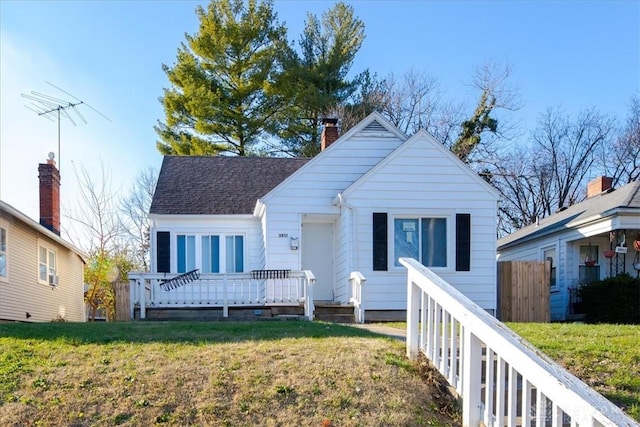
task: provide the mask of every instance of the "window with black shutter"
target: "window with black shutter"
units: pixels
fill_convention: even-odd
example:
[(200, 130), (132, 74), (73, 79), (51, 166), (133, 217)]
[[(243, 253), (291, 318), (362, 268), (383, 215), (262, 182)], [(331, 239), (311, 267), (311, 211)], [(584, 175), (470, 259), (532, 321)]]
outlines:
[(387, 213), (373, 213), (373, 271), (388, 271), (388, 250)]
[(470, 214), (456, 214), (456, 271), (470, 271), (470, 261), (471, 239), (471, 229)]

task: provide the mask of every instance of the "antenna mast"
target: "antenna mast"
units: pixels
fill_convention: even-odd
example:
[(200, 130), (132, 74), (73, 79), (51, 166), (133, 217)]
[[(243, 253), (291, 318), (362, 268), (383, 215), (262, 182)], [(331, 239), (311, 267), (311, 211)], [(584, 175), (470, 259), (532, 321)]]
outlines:
[(86, 103), (60, 88), (49, 82), (45, 82), (48, 84), (69, 96), (75, 100), (75, 102), (68, 101), (34, 91), (29, 94), (21, 94), (22, 97), (32, 100), (31, 105), (24, 106), (39, 115), (37, 116), (42, 116), (53, 122), (57, 118), (57, 129), (58, 159), (59, 163), (58, 170), (61, 170), (61, 117), (63, 116), (69, 120), (76, 127), (76, 123), (69, 113), (69, 110), (74, 111), (78, 118), (87, 125), (87, 122), (80, 112), (76, 107), (80, 105), (84, 105), (96, 112), (106, 119), (111, 122), (110, 119)]

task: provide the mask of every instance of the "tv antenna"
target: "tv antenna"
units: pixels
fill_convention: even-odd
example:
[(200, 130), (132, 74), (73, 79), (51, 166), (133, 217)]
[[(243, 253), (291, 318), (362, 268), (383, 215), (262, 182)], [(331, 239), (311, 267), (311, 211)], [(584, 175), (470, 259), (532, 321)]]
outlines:
[(87, 122), (77, 107), (83, 104), (110, 122), (112, 122), (109, 118), (88, 104), (55, 85), (47, 81), (45, 82), (73, 99), (73, 101), (66, 100), (54, 97), (49, 95), (34, 91), (29, 94), (21, 94), (21, 96), (32, 101), (30, 105), (25, 105), (26, 108), (47, 119), (53, 122), (57, 121), (57, 134), (59, 170), (61, 169), (61, 140), (60, 136), (61, 120), (62, 117), (66, 118), (76, 127), (76, 122), (70, 113), (72, 110), (78, 118), (87, 125)]

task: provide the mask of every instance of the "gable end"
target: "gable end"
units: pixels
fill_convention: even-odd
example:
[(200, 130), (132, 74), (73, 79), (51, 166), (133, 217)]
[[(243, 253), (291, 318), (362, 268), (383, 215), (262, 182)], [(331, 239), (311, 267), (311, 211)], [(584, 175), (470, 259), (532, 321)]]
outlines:
[(392, 133), (383, 125), (377, 120), (373, 120), (363, 128), (356, 133), (355, 136), (360, 137), (377, 137), (394, 138), (398, 136)]

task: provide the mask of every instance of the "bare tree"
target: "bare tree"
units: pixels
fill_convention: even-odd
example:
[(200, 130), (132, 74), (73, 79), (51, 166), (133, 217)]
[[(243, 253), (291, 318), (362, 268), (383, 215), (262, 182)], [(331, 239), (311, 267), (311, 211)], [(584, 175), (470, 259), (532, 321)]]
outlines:
[(136, 258), (137, 263), (145, 272), (149, 272), (150, 266), (149, 254), (150, 246), (150, 230), (151, 224), (148, 215), (156, 185), (158, 174), (156, 168), (150, 167), (139, 172), (131, 188), (128, 195), (122, 200), (120, 204), (124, 229), (131, 241)]
[(101, 164), (101, 176), (97, 181), (83, 168), (75, 171), (80, 196), (77, 205), (74, 210), (69, 216), (73, 223), (74, 235), (76, 240), (75, 244), (83, 249), (88, 255), (87, 263), (84, 274), (84, 279), (88, 287), (85, 293), (85, 301), (89, 307), (89, 319), (94, 321), (99, 310), (103, 309), (107, 316), (107, 321), (115, 318), (115, 294), (114, 283), (118, 278), (126, 280), (126, 275), (132, 268), (131, 255), (122, 222), (117, 201), (110, 187), (110, 175)]
[(612, 145), (607, 145), (603, 151), (602, 162), (602, 167), (605, 172), (605, 174), (614, 178), (614, 184), (626, 184), (640, 179), (640, 95), (636, 94), (631, 98), (628, 115), (625, 125), (615, 140)]
[(499, 191), (501, 195), (499, 208), (498, 227), (499, 237), (508, 234), (518, 229), (534, 223), (540, 218), (544, 217), (546, 212), (549, 208), (549, 200), (554, 199), (554, 191), (552, 177), (552, 169), (549, 162), (541, 161), (536, 156), (533, 150), (527, 149), (523, 150), (514, 150), (501, 156), (492, 164), (491, 182)]
[(68, 216), (72, 222), (72, 231), (69, 232), (70, 238), (75, 245), (81, 248), (87, 253), (106, 253), (123, 244), (123, 239), (125, 235), (116, 198), (111, 188), (111, 181), (109, 173), (102, 163), (100, 170), (101, 174), (98, 180), (92, 177), (85, 168), (76, 169), (74, 170), (78, 184), (79, 198), (76, 205)]
[(533, 134), (534, 148), (539, 158), (549, 162), (551, 170), (554, 191), (547, 195), (548, 200), (545, 206), (545, 216), (553, 213), (554, 206), (558, 209), (572, 205), (585, 198), (584, 188), (597, 163), (597, 155), (610, 141), (614, 128), (614, 120), (603, 115), (594, 109), (584, 111), (575, 119), (562, 115), (559, 110), (549, 109), (541, 118), (536, 129)]
[(488, 162), (492, 184), (501, 192), (501, 201), (499, 213), (499, 234), (504, 235), (533, 223), (539, 219), (550, 215), (563, 208), (582, 201), (586, 197), (585, 188), (589, 179), (602, 173), (598, 163), (598, 153), (609, 145), (614, 132), (614, 120), (593, 109), (582, 112), (575, 118), (563, 115), (556, 109), (550, 109), (539, 118), (536, 129), (532, 132), (530, 145), (520, 145), (517, 149), (504, 153)]

